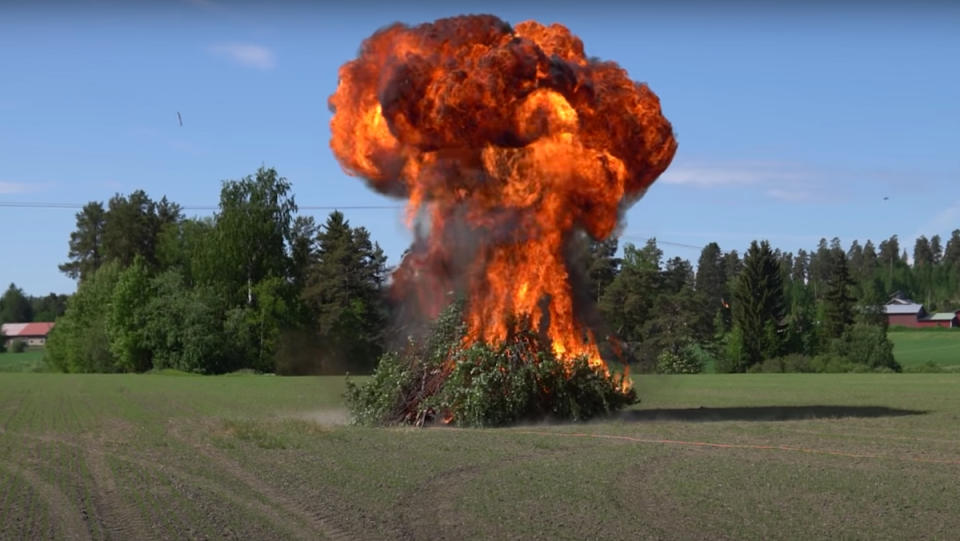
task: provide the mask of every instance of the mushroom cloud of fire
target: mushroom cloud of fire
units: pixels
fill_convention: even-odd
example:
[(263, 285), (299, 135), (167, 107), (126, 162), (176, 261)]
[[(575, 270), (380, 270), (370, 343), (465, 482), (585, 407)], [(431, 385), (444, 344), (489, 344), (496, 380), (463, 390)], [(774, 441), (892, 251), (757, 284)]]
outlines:
[(329, 98), (333, 152), (347, 173), (365, 178), (379, 192), (408, 199), (408, 222), (419, 221), (423, 227), (393, 277), (393, 286), (416, 300), (420, 311), (432, 318), (446, 303), (449, 290), (465, 293), (466, 341), (496, 344), (506, 339), (512, 318), (523, 314), (538, 322), (561, 360), (586, 355), (593, 366), (606, 370), (592, 333), (577, 317), (566, 250), (575, 232), (584, 231), (597, 241), (614, 234), (623, 211), (637, 200), (670, 163), (678, 146), (656, 96), (646, 85), (632, 81), (619, 65), (586, 57), (581, 40), (560, 24), (545, 26), (531, 20), (512, 26), (491, 15), (471, 15), (443, 19), (413, 27), (398, 23), (380, 30), (364, 41), (357, 58), (340, 67), (337, 91)]

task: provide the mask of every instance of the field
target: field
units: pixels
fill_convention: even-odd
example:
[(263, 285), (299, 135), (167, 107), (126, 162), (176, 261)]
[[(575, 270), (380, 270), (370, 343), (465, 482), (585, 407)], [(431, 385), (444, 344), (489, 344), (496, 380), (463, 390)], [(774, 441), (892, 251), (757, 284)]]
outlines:
[(44, 351), (41, 349), (31, 349), (21, 353), (12, 353), (8, 352), (0, 353), (0, 372), (25, 372), (44, 371), (45, 367), (44, 358)]
[(636, 381), (644, 403), (616, 418), (583, 425), (541, 425), (482, 430), (392, 428), (374, 429), (346, 426), (340, 398), (344, 379), (229, 376), (2, 374), (0, 384), (0, 538), (180, 539), (185, 538), (415, 539), (860, 538), (867, 539), (948, 538), (960, 531), (960, 394), (959, 374), (723, 375), (641, 377)]
[(892, 331), (888, 335), (895, 345), (894, 350), (895, 358), (904, 368), (921, 365), (928, 362), (945, 367), (960, 367), (960, 329), (948, 329), (936, 331), (925, 330), (921, 331)]

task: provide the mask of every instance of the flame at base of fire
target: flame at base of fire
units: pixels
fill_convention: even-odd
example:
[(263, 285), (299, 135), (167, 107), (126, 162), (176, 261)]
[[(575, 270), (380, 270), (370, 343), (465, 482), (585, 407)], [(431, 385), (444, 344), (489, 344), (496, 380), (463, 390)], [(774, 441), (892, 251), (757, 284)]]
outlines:
[(587, 357), (559, 357), (553, 352), (548, 339), (520, 323), (501, 344), (493, 345), (481, 341), (466, 345), (460, 311), (446, 310), (431, 335), (411, 343), (405, 352), (384, 355), (373, 376), (363, 388), (348, 384), (347, 402), (357, 422), (376, 425), (400, 423), (422, 425), (434, 422), (467, 426), (493, 426), (546, 419), (581, 421), (611, 413), (635, 402), (636, 398), (627, 374), (610, 375), (603, 365), (587, 363)]
[(410, 343), (405, 351), (384, 356), (373, 376), (364, 387), (348, 386), (348, 404), (358, 422), (368, 424), (386, 424), (403, 423), (421, 425), (433, 422), (470, 426), (491, 426), (550, 418), (560, 420), (583, 420), (608, 414), (635, 402), (636, 398), (627, 373), (611, 375), (605, 366), (589, 362), (585, 356), (561, 357), (553, 352), (548, 338), (526, 325), (529, 320), (518, 320), (504, 341), (494, 345), (483, 342), (466, 343), (461, 311), (455, 306), (441, 314), (431, 335)]

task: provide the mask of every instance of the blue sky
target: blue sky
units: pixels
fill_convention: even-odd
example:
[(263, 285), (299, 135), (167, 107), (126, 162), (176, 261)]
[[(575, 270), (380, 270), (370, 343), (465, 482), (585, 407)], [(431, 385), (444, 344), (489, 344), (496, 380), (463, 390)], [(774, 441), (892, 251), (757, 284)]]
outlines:
[[(616, 61), (657, 92), (678, 136), (679, 150), (670, 169), (627, 214), (622, 239), (638, 243), (656, 235), (667, 254), (697, 260), (699, 246), (714, 240), (725, 250), (743, 250), (753, 238), (764, 238), (785, 251), (814, 247), (820, 237), (879, 241), (897, 233), (908, 247), (919, 234), (948, 236), (960, 223), (960, 9), (946, 4), (825, 4), (789, 9), (750, 4), (648, 3), (626, 8), (623, 2), (523, 2), (416, 3), (417, 8), (362, 0), (333, 8), (290, 1), (264, 5), (198, 0), (192, 2), (32, 4), (0, 3), (0, 201), (83, 203), (142, 188), (157, 200), (163, 195), (185, 206), (216, 206), (221, 180), (246, 176), (265, 163), (291, 180), (300, 206), (353, 206), (394, 204), (342, 172), (328, 148), (330, 114), (325, 102), (336, 86), (338, 66), (354, 57), (363, 38), (393, 21), (417, 23), (462, 13), (493, 13), (512, 23), (530, 19), (564, 24), (583, 39), (588, 55)], [(66, 257), (75, 210), (0, 207), (0, 283), (14, 282), (31, 294), (74, 291), (75, 284), (56, 269)], [(366, 226), (395, 263), (410, 239), (399, 210), (345, 210), (352, 224)], [(304, 211), (323, 219), (326, 211)]]

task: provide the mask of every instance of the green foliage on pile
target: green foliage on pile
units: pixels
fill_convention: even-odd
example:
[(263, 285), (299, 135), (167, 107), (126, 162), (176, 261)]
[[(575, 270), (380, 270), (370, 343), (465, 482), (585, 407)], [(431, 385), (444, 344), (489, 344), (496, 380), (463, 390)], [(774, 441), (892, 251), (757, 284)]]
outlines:
[(607, 375), (590, 367), (586, 358), (576, 358), (571, 366), (566, 366), (553, 354), (549, 344), (522, 322), (503, 344), (496, 346), (480, 343), (462, 348), (463, 331), (461, 306), (454, 305), (439, 318), (431, 334), (421, 347), (411, 342), (405, 352), (392, 352), (383, 356), (371, 380), (362, 387), (348, 380), (347, 402), (356, 423), (367, 425), (412, 424), (421, 425), (434, 421), (448, 421), (458, 426), (486, 427), (546, 419), (583, 421), (616, 411), (636, 401), (634, 390), (622, 391), (622, 377)]

